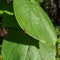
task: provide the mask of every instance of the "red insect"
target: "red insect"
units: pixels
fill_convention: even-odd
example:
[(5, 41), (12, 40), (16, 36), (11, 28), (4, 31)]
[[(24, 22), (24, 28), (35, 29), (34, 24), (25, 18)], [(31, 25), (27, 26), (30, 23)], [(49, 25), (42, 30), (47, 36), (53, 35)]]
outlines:
[(27, 31), (25, 30), (23, 30), (26, 35), (27, 33)]

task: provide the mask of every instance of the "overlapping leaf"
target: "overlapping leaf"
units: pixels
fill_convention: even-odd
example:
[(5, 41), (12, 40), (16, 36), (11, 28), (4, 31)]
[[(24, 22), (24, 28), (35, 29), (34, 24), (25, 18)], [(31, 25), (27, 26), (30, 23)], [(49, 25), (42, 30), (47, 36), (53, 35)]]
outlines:
[(50, 44), (48, 43), (53, 44), (55, 45), (56, 41), (55, 31), (53, 26), (48, 16), (47, 15), (39, 5), (39, 3), (38, 3), (34, 0), (21, 0), (23, 1), (20, 0), (16, 1), (18, 0), (14, 0), (13, 4), (14, 2), (14, 9), (17, 20), (22, 29), (24, 30), (31, 36), (43, 43), (47, 43)]

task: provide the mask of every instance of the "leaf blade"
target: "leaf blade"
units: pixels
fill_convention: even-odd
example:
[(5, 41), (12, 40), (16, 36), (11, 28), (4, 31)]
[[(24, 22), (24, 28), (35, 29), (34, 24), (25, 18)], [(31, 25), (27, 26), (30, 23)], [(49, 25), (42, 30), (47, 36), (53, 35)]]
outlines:
[[(22, 29), (27, 31), (28, 34), (36, 39), (40, 41), (45, 41), (47, 43), (51, 43), (55, 45), (56, 41), (56, 37), (54, 28), (50, 20), (46, 14), (43, 10), (35, 0), (31, 1), (27, 0), (21, 0), (23, 1), (19, 0), (20, 1), (14, 0), (13, 4), (14, 2), (14, 9), (16, 17), (17, 20)], [(21, 5), (22, 4), (24, 5)], [(20, 13), (19, 14), (19, 12), (20, 12)], [(27, 24), (27, 25), (26, 26), (26, 24)]]

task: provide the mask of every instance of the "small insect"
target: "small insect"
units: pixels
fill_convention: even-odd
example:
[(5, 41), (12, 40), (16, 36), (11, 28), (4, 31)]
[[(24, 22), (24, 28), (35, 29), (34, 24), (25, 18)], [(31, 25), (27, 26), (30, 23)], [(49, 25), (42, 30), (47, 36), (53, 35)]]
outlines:
[(23, 30), (26, 35), (27, 33), (27, 31), (25, 30)]

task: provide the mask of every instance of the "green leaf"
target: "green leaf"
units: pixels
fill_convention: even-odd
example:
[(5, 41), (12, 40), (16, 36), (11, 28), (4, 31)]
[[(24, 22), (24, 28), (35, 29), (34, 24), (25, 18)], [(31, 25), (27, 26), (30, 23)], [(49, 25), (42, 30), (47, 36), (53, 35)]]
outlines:
[(23, 1), (20, 0), (16, 1), (18, 0), (13, 0), (14, 10), (16, 18), (18, 22), (22, 29), (26, 31), (27, 33), (28, 34), (38, 40), (43, 43), (50, 44), (48, 43), (53, 44), (55, 45), (56, 41), (55, 29), (54, 28), (52, 24), (52, 23), (47, 15), (39, 5), (39, 3), (38, 3), (34, 0), (21, 0)]
[(0, 14), (3, 14), (5, 12), (1, 10), (0, 9)]
[(34, 39), (26, 34), (20, 29), (19, 31), (15, 31), (13, 30), (9, 32), (8, 36), (4, 39), (2, 47), (2, 52), (3, 60), (48, 60), (46, 59), (51, 60), (55, 60), (55, 56), (56, 52), (55, 50), (55, 46), (48, 44), (43, 44), (39, 42), (39, 41)]
[(3, 0), (0, 0), (0, 14), (1, 14), (5, 13), (9, 15), (13, 15), (13, 12), (12, 1), (8, 4), (8, 2), (7, 4), (5, 0), (1, 1)]

